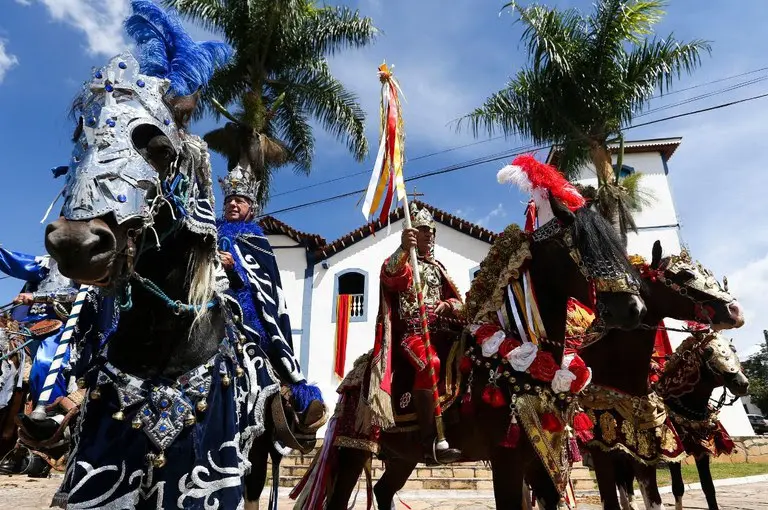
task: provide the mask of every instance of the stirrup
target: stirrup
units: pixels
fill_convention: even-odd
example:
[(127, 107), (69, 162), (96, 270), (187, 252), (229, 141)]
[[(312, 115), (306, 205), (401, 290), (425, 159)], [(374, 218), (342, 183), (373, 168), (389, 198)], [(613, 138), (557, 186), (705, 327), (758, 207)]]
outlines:
[[(441, 465), (450, 464), (458, 461), (461, 457), (461, 451), (455, 448), (448, 447), (443, 449), (437, 449), (438, 440), (436, 439), (432, 441), (431, 456), (426, 454), (427, 465)], [(442, 460), (438, 459), (438, 451), (447, 458)]]

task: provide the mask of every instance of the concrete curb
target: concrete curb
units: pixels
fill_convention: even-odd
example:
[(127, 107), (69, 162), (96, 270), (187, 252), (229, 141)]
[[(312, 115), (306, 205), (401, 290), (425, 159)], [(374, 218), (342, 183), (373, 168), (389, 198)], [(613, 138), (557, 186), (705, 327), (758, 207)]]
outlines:
[[(493, 491), (461, 490), (435, 490), (417, 490), (401, 491), (395, 495), (406, 502), (408, 499), (417, 500), (489, 500), (493, 499)], [(756, 475), (738, 478), (733, 478), (714, 480), (715, 487), (734, 486), (768, 482), (768, 474), (764, 475)], [(577, 491), (576, 497), (593, 496), (599, 496), (599, 491), (594, 490)], [(685, 491), (701, 490), (700, 482), (685, 484)], [(278, 496), (287, 498), (292, 489), (280, 487)], [(664, 486), (659, 488), (660, 494), (668, 494), (672, 492), (671, 486)], [(362, 488), (358, 493), (357, 498), (365, 498), (365, 492)]]

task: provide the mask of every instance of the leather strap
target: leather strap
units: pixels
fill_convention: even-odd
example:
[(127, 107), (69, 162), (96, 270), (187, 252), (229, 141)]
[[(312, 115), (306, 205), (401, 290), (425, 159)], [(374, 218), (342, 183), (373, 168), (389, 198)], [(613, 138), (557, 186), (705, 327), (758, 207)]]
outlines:
[(62, 327), (63, 323), (62, 321), (54, 319), (45, 319), (36, 323), (28, 328), (31, 334), (36, 337), (46, 336), (56, 331)]

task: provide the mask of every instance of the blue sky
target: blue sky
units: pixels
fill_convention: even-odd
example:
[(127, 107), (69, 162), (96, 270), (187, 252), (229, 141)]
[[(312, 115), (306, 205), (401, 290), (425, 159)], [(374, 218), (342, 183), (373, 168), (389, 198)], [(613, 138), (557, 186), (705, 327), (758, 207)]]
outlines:
[[(419, 157), (477, 141), (467, 132), (458, 133), (449, 123), (481, 103), (488, 94), (503, 87), (508, 77), (526, 63), (519, 41), (521, 29), (509, 14), (498, 15), (502, 0), (351, 0), (343, 2), (374, 18), (383, 33), (371, 48), (343, 53), (332, 60), (333, 71), (358, 96), (368, 114), (368, 135), (372, 146), (376, 145), (379, 88), (375, 69), (384, 60), (393, 65), (405, 93), (407, 177), (524, 145), (527, 141), (514, 138), (486, 142), (424, 158)], [(50, 168), (68, 162), (72, 125), (66, 116), (69, 102), (90, 70), (126, 47), (120, 23), (128, 11), (128, 0), (4, 0), (0, 5), (0, 241), (8, 249), (33, 253), (43, 253), (43, 213), (63, 183), (51, 179)], [(683, 136), (683, 143), (669, 163), (671, 183), (683, 229), (681, 234), (695, 256), (719, 275), (727, 274), (732, 289), (747, 309), (747, 325), (732, 335), (742, 352), (762, 341), (762, 329), (768, 326), (761, 318), (768, 305), (764, 290), (768, 285), (768, 217), (762, 212), (767, 179), (761, 153), (768, 135), (768, 98), (724, 109), (629, 131), (629, 139)], [(712, 41), (713, 52), (694, 75), (678, 81), (678, 89), (766, 67), (768, 4), (760, 0), (715, 3), (692, 0), (671, 1), (666, 18), (657, 27), (660, 36), (672, 33), (681, 40), (700, 38)], [(508, 161), (497, 161), (416, 182), (428, 202), (497, 231), (522, 218), (523, 196), (495, 183), (495, 172)], [(295, 176), (289, 168), (280, 172), (275, 182), (274, 195), (330, 179), (369, 170), (372, 162), (356, 163), (337, 142), (318, 129), (314, 169), (311, 177)], [(363, 221), (354, 197), (277, 216), (297, 228), (333, 239), (361, 225)], [(368, 175), (357, 176), (299, 192), (275, 196), (267, 212), (365, 187)], [(643, 117), (651, 120), (765, 92), (768, 82), (759, 83)], [(768, 74), (764, 72), (691, 90), (654, 101), (655, 107)], [(20, 285), (16, 280), (0, 279), (0, 304), (10, 301)], [(591, 10), (590, 1), (550, 1), (550, 5)], [(216, 125), (211, 118), (192, 126), (200, 135)], [(214, 156), (214, 172), (225, 172), (224, 160)], [(212, 37), (195, 27), (189, 27), (198, 40)]]

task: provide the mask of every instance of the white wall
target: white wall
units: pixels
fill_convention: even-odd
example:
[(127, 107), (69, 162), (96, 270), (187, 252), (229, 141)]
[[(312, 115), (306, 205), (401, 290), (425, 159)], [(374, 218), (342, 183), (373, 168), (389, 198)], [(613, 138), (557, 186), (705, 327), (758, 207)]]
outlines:
[[(664, 255), (681, 253), (681, 246), (679, 234), (678, 222), (674, 202), (660, 152), (639, 153), (625, 154), (623, 164), (634, 168), (636, 172), (645, 174), (640, 182), (654, 197), (651, 204), (633, 215), (639, 230), (639, 233), (629, 233), (627, 250), (629, 254), (638, 254), (650, 261), (653, 243), (657, 240), (661, 241)], [(723, 408), (720, 414), (723, 425), (731, 436), (750, 436), (754, 434), (741, 401), (737, 401), (731, 406)], [(581, 173), (579, 182), (586, 185), (597, 186), (597, 179), (594, 168), (590, 163)], [(688, 336), (683, 333), (669, 332), (671, 346), (674, 350)], [(682, 327), (683, 323), (668, 319), (664, 323), (669, 327)], [(720, 399), (723, 389), (716, 389), (711, 398)], [(613, 159), (614, 165), (617, 159), (614, 154)]]
[(300, 360), (301, 351), (302, 321), (304, 305), (304, 287), (305, 269), (307, 264), (306, 255), (306, 249), (288, 236), (280, 234), (281, 235), (269, 235), (268, 238), (276, 257), (283, 289), (288, 308), (291, 324), (294, 350), (296, 355)]

